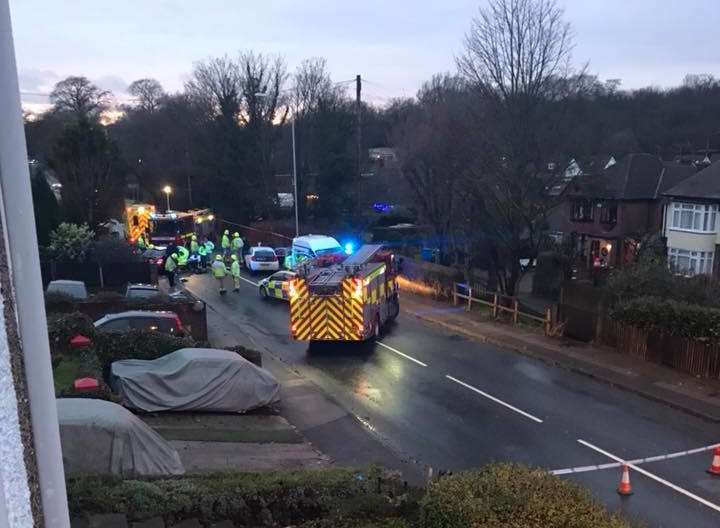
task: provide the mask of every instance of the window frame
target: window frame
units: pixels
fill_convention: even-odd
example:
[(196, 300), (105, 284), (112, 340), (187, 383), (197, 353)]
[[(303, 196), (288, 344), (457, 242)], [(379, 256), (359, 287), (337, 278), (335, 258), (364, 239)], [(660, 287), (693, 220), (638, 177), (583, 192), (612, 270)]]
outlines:
[[(618, 204), (615, 202), (604, 202), (601, 209), (600, 216), (600, 222), (604, 224), (615, 225), (618, 221)], [(610, 213), (614, 213), (611, 215)]]
[[(672, 202), (669, 209), (668, 220), (668, 230), (704, 234), (717, 234), (717, 228), (718, 204), (705, 204), (686, 202)], [(689, 220), (689, 227), (686, 221), (683, 226), (683, 220)]]
[[(593, 200), (582, 198), (573, 200), (572, 205), (571, 218), (573, 222), (585, 222), (589, 223), (594, 222), (595, 216), (595, 204)], [(587, 213), (582, 215), (576, 214), (580, 211), (585, 211), (585, 207), (587, 209)]]
[[(714, 251), (699, 251), (668, 247), (668, 265), (673, 272), (679, 275), (688, 276), (692, 276), (702, 274), (709, 275), (713, 275), (714, 267)], [(687, 260), (687, 268), (683, 268), (679, 267), (679, 259)]]

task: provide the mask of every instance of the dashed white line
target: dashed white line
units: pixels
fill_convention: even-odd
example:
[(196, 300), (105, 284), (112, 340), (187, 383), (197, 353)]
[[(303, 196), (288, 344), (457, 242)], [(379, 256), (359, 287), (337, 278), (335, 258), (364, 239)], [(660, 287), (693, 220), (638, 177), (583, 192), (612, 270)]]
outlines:
[(593, 450), (606, 456), (611, 459), (626, 465), (639, 473), (684, 495), (716, 511), (720, 512), (720, 506), (711, 502), (652, 473), (628, 461), (624, 461), (623, 459), (588, 442), (578, 438), (579, 443)]
[(515, 412), (525, 417), (538, 423), (543, 423), (543, 420), (516, 407), (477, 388), (447, 374), (446, 378), (478, 394)]
[(398, 355), (407, 359), (423, 367), (427, 367), (427, 364), (412, 357), (390, 346), (376, 340), (376, 344), (381, 346), (393, 352)]

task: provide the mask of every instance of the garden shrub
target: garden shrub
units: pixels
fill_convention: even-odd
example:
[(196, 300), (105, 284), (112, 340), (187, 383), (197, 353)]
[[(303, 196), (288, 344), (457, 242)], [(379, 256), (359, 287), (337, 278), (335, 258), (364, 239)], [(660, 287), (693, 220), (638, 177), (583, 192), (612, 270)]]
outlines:
[(126, 332), (108, 332), (98, 333), (94, 341), (93, 347), (96, 353), (103, 375), (107, 379), (111, 363), (119, 360), (130, 359), (153, 360), (180, 349), (195, 346), (195, 341), (189, 337), (180, 337), (158, 332), (149, 332), (137, 330)]
[(423, 528), (465, 528), (472, 527), (497, 528), (625, 528), (630, 526), (627, 522), (607, 512), (605, 508), (591, 497), (588, 491), (578, 485), (551, 475), (542, 470), (529, 468), (518, 464), (492, 464), (477, 471), (460, 473), (443, 478), (432, 485), (422, 502)]
[(79, 334), (83, 335), (94, 341), (96, 335), (93, 321), (86, 315), (79, 312), (74, 312), (65, 314), (49, 314), (47, 317), (49, 342), (51, 351), (52, 358), (58, 358), (70, 349), (70, 339)]
[(68, 294), (60, 292), (50, 292), (45, 294), (45, 305), (47, 313), (59, 312), (64, 313), (75, 311), (76, 304), (77, 300)]
[(188, 518), (200, 518), (204, 525), (228, 519), (241, 526), (298, 525), (319, 519), (333, 519), (331, 524), (307, 524), (306, 528), (314, 527), (353, 528), (404, 528), (408, 525), (393, 520), (386, 522), (379, 513), (362, 508), (358, 510), (361, 517), (339, 516), (338, 512), (346, 504), (360, 498), (367, 504), (367, 497), (373, 496), (378, 499), (372, 503), (385, 505), (382, 514), (399, 517), (394, 511), (384, 487), (378, 495), (374, 478), (359, 479), (356, 470), (334, 468), (322, 470), (288, 471), (207, 475), (167, 479), (137, 480), (122, 480), (111, 478), (81, 478), (68, 480), (68, 500), (71, 513), (75, 516), (98, 513), (125, 513), (131, 521), (161, 516), (170, 524)]
[(76, 224), (62, 222), (50, 235), (50, 242), (48, 249), (49, 254), (54, 258), (61, 261), (78, 262), (84, 262), (91, 248), (92, 242), (94, 237), (94, 233), (87, 224), (78, 225)]
[(611, 318), (622, 323), (642, 328), (649, 328), (653, 327), (662, 332), (672, 335), (689, 338), (715, 338), (720, 337), (720, 309), (650, 296), (644, 296), (621, 303), (613, 308), (610, 313)]
[(238, 354), (245, 359), (254, 364), (262, 368), (262, 353), (259, 351), (253, 349), (249, 349), (240, 345), (232, 347), (228, 347), (225, 349), (234, 352)]

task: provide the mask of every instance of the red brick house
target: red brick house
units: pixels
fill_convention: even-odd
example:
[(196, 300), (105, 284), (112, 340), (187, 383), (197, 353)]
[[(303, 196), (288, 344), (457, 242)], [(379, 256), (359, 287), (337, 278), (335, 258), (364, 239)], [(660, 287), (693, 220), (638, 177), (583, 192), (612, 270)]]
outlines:
[(694, 166), (664, 161), (650, 154), (630, 154), (605, 169), (598, 175), (578, 177), (568, 184), (561, 196), (561, 202), (551, 213), (548, 220), (550, 232), (556, 239), (570, 237), (576, 247), (580, 262), (591, 268), (605, 268), (619, 266), (634, 261), (640, 242), (644, 236), (661, 233), (664, 202), (663, 193), (694, 174)]

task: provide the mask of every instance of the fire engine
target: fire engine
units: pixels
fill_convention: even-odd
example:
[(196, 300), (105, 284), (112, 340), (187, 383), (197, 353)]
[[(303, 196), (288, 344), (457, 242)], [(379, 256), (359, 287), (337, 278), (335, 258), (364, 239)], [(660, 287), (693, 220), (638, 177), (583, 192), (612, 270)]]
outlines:
[(196, 209), (185, 212), (177, 211), (171, 211), (164, 213), (157, 213), (155, 205), (135, 203), (126, 206), (126, 220), (128, 237), (131, 243), (135, 242), (141, 233), (145, 234), (153, 244), (162, 246), (171, 243), (181, 244), (186, 239), (194, 234), (200, 237), (204, 235), (213, 236), (215, 225), (214, 221), (215, 217), (210, 209)]
[(290, 309), (290, 330), (292, 339), (310, 341), (361, 341), (379, 336), (383, 326), (399, 314), (399, 301), (397, 281), (397, 264), (394, 254), (384, 250), (382, 245), (364, 245), (354, 254), (344, 259), (338, 256), (321, 257), (304, 263), (297, 268), (297, 277), (289, 283), (288, 290)]

